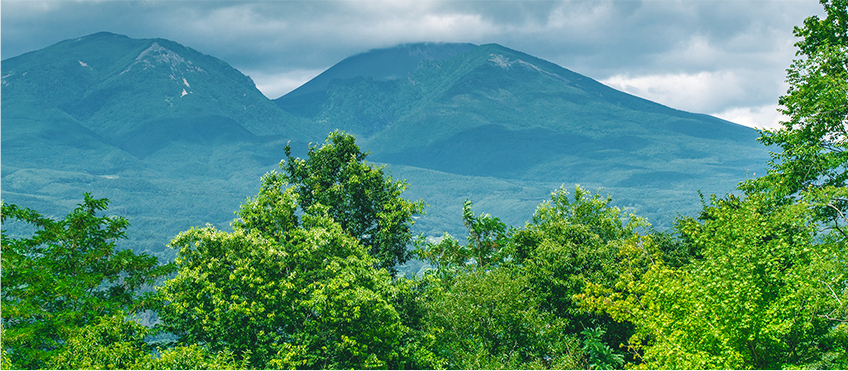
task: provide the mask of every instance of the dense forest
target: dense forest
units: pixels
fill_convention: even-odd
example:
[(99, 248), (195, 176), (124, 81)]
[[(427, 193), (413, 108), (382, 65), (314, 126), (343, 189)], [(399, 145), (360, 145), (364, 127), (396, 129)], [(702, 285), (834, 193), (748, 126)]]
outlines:
[[(796, 30), (798, 57), (788, 69), (789, 90), (779, 101), (788, 119), (778, 129), (761, 131), (760, 142), (774, 148), (767, 175), (740, 183), (734, 194), (705, 197), (698, 216), (680, 216), (669, 230), (659, 232), (638, 215), (625, 215), (605, 196), (580, 187), (555, 189), (524, 226), (509, 226), (465, 201), (461, 217), (468, 236), (429, 239), (412, 235), (412, 223), (427, 210), (424, 202), (403, 199), (406, 182), (393, 180), (358, 147), (353, 136), (337, 131), (298, 159), (287, 146), (279, 169), (263, 176), (258, 194), (243, 201), (228, 233), (209, 225), (184, 231), (169, 243), (178, 255), (172, 263), (119, 247), (130, 224), (122, 217), (108, 216), (108, 200), (85, 195), (82, 203), (62, 220), (49, 219), (26, 207), (3, 203), (1, 220), (29, 223), (35, 231), (29, 237), (2, 237), (2, 369), (270, 369), (275, 368), (354, 369), (619, 369), (623, 368), (678, 369), (847, 369), (848, 361), (848, 172), (848, 0), (822, 0), (827, 17), (811, 16)], [(395, 269), (412, 258), (426, 261), (432, 268), (422, 275), (404, 276)]]

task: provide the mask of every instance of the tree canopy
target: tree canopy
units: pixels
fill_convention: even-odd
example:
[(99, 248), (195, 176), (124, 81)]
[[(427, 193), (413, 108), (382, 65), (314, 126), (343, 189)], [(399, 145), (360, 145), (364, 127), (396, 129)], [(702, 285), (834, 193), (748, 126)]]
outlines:
[(160, 265), (156, 257), (116, 248), (116, 241), (124, 238), (129, 224), (125, 218), (97, 215), (107, 209), (108, 200), (93, 198), (85, 193), (83, 202), (62, 220), (55, 220), (41, 215), (33, 210), (3, 203), (1, 221), (14, 220), (32, 225), (36, 229), (31, 237), (9, 238), (4, 231), (2, 235), (2, 290), (3, 348), (16, 368), (42, 368), (47, 366), (48, 359), (65, 345), (67, 339), (75, 329), (96, 322), (99, 317), (125, 312), (135, 312), (155, 307), (151, 292), (141, 292), (142, 288), (174, 270), (171, 264)]
[(298, 204), (304, 211), (317, 204), (327, 207), (327, 215), (340, 225), (343, 230), (358, 240), (377, 260), (379, 267), (384, 268), (394, 275), (396, 271), (396, 265), (405, 263), (409, 258), (410, 254), (407, 248), (412, 238), (411, 226), (414, 222), (412, 217), (421, 213), (424, 206), (422, 201), (412, 202), (402, 198), (401, 194), (406, 188), (405, 182), (396, 182), (383, 172), (383, 167), (373, 166), (364, 161), (367, 156), (355, 143), (355, 137), (339, 131), (333, 131), (322, 146), (310, 146), (307, 159), (292, 158), (290, 146), (285, 146), (286, 159), (281, 165), (284, 180), (292, 185), (298, 196)]

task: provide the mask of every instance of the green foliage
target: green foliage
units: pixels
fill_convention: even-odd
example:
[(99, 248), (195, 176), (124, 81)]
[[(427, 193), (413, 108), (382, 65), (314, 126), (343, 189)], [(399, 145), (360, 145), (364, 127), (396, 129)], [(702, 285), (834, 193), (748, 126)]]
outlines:
[(613, 284), (589, 283), (582, 294), (576, 296), (584, 308), (606, 312), (616, 320), (633, 322), (636, 331), (628, 343), (639, 366), (650, 368), (747, 368), (766, 369), (789, 368), (842, 368), (848, 361), (845, 344), (845, 330), (848, 275), (844, 208), (848, 205), (846, 134), (848, 104), (848, 1), (822, 1), (827, 18), (810, 17), (796, 31), (800, 58), (788, 69), (789, 92), (779, 100), (789, 118), (778, 130), (760, 132), (763, 144), (780, 146), (781, 152), (773, 153), (768, 175), (739, 184), (746, 196), (712, 197), (712, 205), (705, 205), (699, 219), (679, 218), (673, 234), (657, 234), (623, 245), (614, 266), (618, 277)]
[(458, 275), (451, 286), (434, 294), (427, 313), (427, 324), (435, 330), (436, 341), (433, 347), (434, 352), (448, 361), (447, 367), (453, 369), (482, 369), (569, 368), (577, 368), (582, 357), (576, 339), (563, 332), (565, 322), (540, 309), (539, 302), (526, 277), (507, 267), (499, 267), (491, 270), (477, 270)]
[(585, 329), (580, 333), (584, 336), (582, 349), (589, 360), (589, 369), (604, 369), (606, 370), (621, 369), (624, 364), (624, 355), (617, 353), (602, 341), (602, 337), (606, 331), (599, 327)]
[(410, 279), (399, 277), (393, 280), (391, 302), (398, 312), (402, 323), (408, 329), (403, 335), (399, 349), (400, 356), (396, 365), (396, 369), (445, 369), (449, 361), (435, 352), (441, 330), (430, 325), (428, 317), (431, 304), (443, 291), (443, 283), (432, 274), (427, 274), (420, 277), (414, 277)]
[(461, 245), (458, 240), (446, 233), (438, 243), (426, 243), (416, 249), (415, 254), (420, 258), (430, 263), (444, 279), (463, 271), (476, 269), (485, 269), (504, 264), (511, 259), (508, 247), (509, 235), (506, 225), (497, 218), (485, 213), (475, 218), (472, 209), (473, 203), (468, 200), (464, 200), (462, 216), (463, 222), (468, 232), (467, 245)]
[(410, 255), (406, 248), (412, 237), (411, 227), (414, 222), (412, 217), (421, 213), (424, 206), (423, 201), (411, 202), (399, 197), (406, 188), (405, 182), (394, 182), (391, 177), (383, 173), (383, 167), (375, 167), (364, 161), (367, 154), (360, 151), (353, 136), (334, 130), (321, 147), (311, 146), (306, 160), (291, 157), (291, 147), (285, 148), (287, 159), (281, 167), (284, 171), (283, 178), (295, 188), (301, 209), (305, 211), (316, 205), (327, 206), (327, 214), (349, 234), (357, 239), (377, 259), (379, 267), (384, 268), (394, 275), (396, 271), (395, 265), (406, 263)]
[(109, 317), (101, 317), (100, 321), (91, 324), (75, 331), (70, 337), (63, 348), (50, 360), (49, 367), (55, 369), (141, 369), (148, 368), (145, 363), (151, 358), (144, 340), (149, 330), (136, 322), (124, 320), (124, 313), (119, 313)]
[(173, 270), (171, 265), (160, 266), (156, 258), (145, 254), (137, 255), (129, 250), (116, 250), (115, 241), (124, 238), (128, 222), (122, 217), (97, 216), (98, 212), (106, 211), (108, 199), (95, 199), (85, 193), (83, 202), (62, 220), (55, 220), (45, 217), (30, 209), (4, 203), (2, 207), (2, 221), (9, 219), (30, 224), (37, 229), (31, 237), (8, 238), (4, 232), (2, 236), (2, 289), (3, 347), (15, 368), (45, 368), (48, 358), (63, 346), (70, 333), (75, 329), (95, 322), (97, 318), (127, 311), (133, 312), (153, 307), (156, 303), (148, 293), (140, 293), (140, 289)]
[(160, 289), (163, 299), (171, 303), (162, 309), (162, 317), (168, 330), (178, 335), (183, 342), (204, 344), (214, 353), (230, 348), (239, 360), (249, 360), (252, 367), (343, 368), (371, 368), (392, 367), (398, 356), (396, 348), (403, 330), (396, 311), (386, 299), (390, 290), (390, 278), (385, 270), (374, 268), (376, 260), (330, 216), (327, 206), (315, 204), (305, 209), (303, 216), (297, 217), (298, 195), (294, 188), (282, 189), (283, 178), (274, 172), (263, 177), (263, 186), (256, 198), (247, 200), (238, 213), (240, 218), (233, 223), (234, 233), (221, 232), (210, 226), (183, 231), (170, 245), (180, 249), (176, 262), (179, 274)]
[(782, 112), (790, 118), (777, 129), (762, 131), (760, 141), (767, 145), (778, 145), (782, 151), (772, 154), (768, 175), (745, 183), (743, 188), (750, 192), (767, 190), (774, 193), (779, 197), (801, 196), (811, 200), (819, 218), (829, 222), (841, 230), (847, 221), (844, 215), (848, 201), (844, 189), (848, 184), (848, 174), (845, 170), (848, 165), (848, 101), (848, 0), (820, 0), (827, 15), (824, 20), (815, 15), (806, 19), (803, 26), (794, 28), (795, 35), (803, 39), (796, 43), (798, 57), (787, 71), (788, 92), (778, 100), (783, 107)]
[(804, 205), (792, 205), (776, 208), (768, 200), (758, 196), (743, 199), (730, 196), (725, 199), (713, 198), (713, 206), (707, 206), (698, 221), (686, 217), (678, 226), (681, 234), (700, 251), (703, 257), (677, 268), (664, 264), (661, 251), (648, 239), (621, 248), (622, 257), (615, 266), (620, 275), (614, 285), (589, 284), (579, 298), (585, 307), (606, 312), (619, 321), (629, 321), (636, 325), (636, 332), (630, 340), (630, 348), (647, 368), (755, 368), (760, 369), (793, 368), (817, 361), (824, 350), (834, 351), (839, 342), (826, 336), (833, 328), (826, 315), (841, 308), (841, 299), (828, 287), (845, 287), (848, 281), (844, 246), (816, 242), (815, 227), (809, 223), (810, 215)]
[(137, 369), (166, 370), (211, 369), (215, 370), (228, 369), (246, 369), (248, 365), (247, 360), (237, 363), (232, 353), (225, 350), (212, 355), (199, 345), (185, 346), (181, 345), (165, 349), (159, 349), (158, 356), (151, 355), (151, 346), (145, 342), (145, 337), (154, 332), (132, 320), (128, 320), (120, 313), (110, 317), (102, 317), (98, 323), (88, 325), (75, 331), (60, 352), (50, 360), (49, 367), (56, 369)]
[(628, 338), (632, 329), (628, 323), (618, 323), (602, 313), (591, 313), (578, 307), (572, 296), (582, 293), (587, 283), (610, 285), (616, 277), (611, 268), (616, 264), (621, 247), (641, 238), (636, 232), (637, 228), (647, 224), (641, 219), (633, 216), (625, 223), (618, 208), (610, 206), (610, 197), (603, 198), (598, 194), (587, 191), (577, 186), (572, 200), (569, 196), (569, 192), (562, 188), (552, 194), (550, 201), (539, 205), (531, 222), (523, 229), (515, 233), (513, 241), (516, 259), (526, 272), (534, 291), (540, 298), (542, 308), (568, 321), (567, 332), (577, 335), (587, 328), (600, 326), (608, 330), (603, 341), (615, 349)]

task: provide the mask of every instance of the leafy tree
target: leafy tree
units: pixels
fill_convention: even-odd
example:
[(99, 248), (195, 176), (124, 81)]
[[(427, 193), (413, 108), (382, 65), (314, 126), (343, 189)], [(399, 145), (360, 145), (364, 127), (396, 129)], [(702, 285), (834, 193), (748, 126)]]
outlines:
[(425, 243), (415, 251), (416, 255), (434, 266), (441, 277), (449, 279), (454, 274), (471, 269), (486, 269), (505, 264), (511, 259), (509, 244), (509, 233), (506, 225), (497, 218), (485, 213), (475, 216), (472, 210), (473, 203), (469, 200), (465, 200), (463, 206), (463, 222), (468, 231), (467, 244), (463, 245), (449, 234), (445, 234), (438, 243)]
[(294, 187), (285, 189), (285, 177), (273, 172), (263, 177), (262, 189), (255, 198), (247, 200), (238, 213), (239, 219), (232, 223), (235, 232), (227, 233), (209, 226), (182, 232), (170, 245), (180, 249), (176, 262), (179, 274), (160, 289), (163, 299), (171, 303), (163, 308), (162, 315), (167, 329), (178, 335), (183, 342), (204, 344), (212, 353), (230, 349), (239, 360), (249, 360), (251, 366), (259, 368), (371, 368), (392, 367), (398, 359), (397, 347), (404, 329), (395, 310), (386, 298), (390, 296), (390, 277), (385, 270), (375, 268), (376, 261), (359, 242), (348, 234), (331, 217), (327, 206), (315, 204), (305, 209), (302, 215), (297, 214), (298, 195)]
[(780, 198), (801, 196), (806, 198), (816, 210), (817, 218), (828, 222), (844, 236), (848, 236), (845, 226), (848, 195), (846, 190), (848, 157), (848, 0), (820, 0), (827, 15), (824, 20), (815, 15), (806, 19), (802, 27), (795, 27), (794, 32), (801, 40), (796, 43), (798, 57), (787, 70), (788, 92), (778, 100), (783, 107), (782, 112), (790, 118), (777, 129), (761, 131), (760, 141), (767, 145), (780, 146), (781, 152), (772, 153), (771, 168), (766, 176), (746, 182), (742, 188), (749, 192), (770, 191)]
[(622, 246), (621, 258), (615, 266), (620, 276), (614, 285), (588, 284), (584, 294), (577, 296), (585, 307), (609, 313), (615, 320), (635, 323), (636, 331), (630, 342), (631, 349), (646, 367), (687, 369), (700, 368), (755, 368), (760, 369), (795, 368), (822, 361), (822, 354), (830, 354), (835, 360), (828, 367), (844, 365), (847, 356), (836, 334), (827, 335), (834, 328), (826, 315), (841, 307), (841, 300), (832, 289), (844, 290), (848, 282), (844, 245), (817, 243), (816, 232), (806, 205), (796, 204), (775, 208), (767, 196), (753, 196), (744, 200), (730, 195), (727, 199), (713, 199), (713, 206), (706, 206), (698, 221), (688, 217), (680, 221), (677, 228), (704, 256), (677, 268), (665, 264), (662, 253), (649, 238)]
[(523, 229), (515, 232), (513, 240), (516, 260), (526, 272), (532, 287), (541, 301), (541, 307), (568, 321), (565, 331), (574, 334), (583, 334), (586, 341), (585, 333), (587, 329), (600, 329), (604, 343), (615, 349), (629, 337), (633, 329), (629, 323), (619, 323), (603, 313), (591, 313), (578, 306), (572, 296), (582, 293), (588, 283), (611, 285), (615, 280), (616, 275), (611, 269), (618, 259), (619, 251), (623, 245), (641, 239), (636, 232), (640, 226), (647, 225), (643, 220), (633, 216), (625, 223), (620, 210), (609, 205), (611, 200), (576, 186), (572, 200), (568, 191), (562, 188), (552, 193), (550, 201), (539, 205), (530, 223)]
[(333, 131), (321, 147), (310, 146), (307, 159), (292, 158), (289, 145), (285, 150), (287, 158), (280, 166), (284, 171), (284, 179), (295, 187), (300, 207), (304, 211), (317, 204), (328, 206), (327, 215), (340, 224), (343, 230), (357, 239), (377, 261), (378, 266), (387, 269), (393, 276), (397, 272), (394, 266), (405, 263), (410, 257), (407, 247), (412, 238), (411, 226), (414, 222), (412, 216), (422, 213), (424, 205), (421, 201), (413, 202), (401, 198), (401, 194), (406, 188), (405, 182), (395, 182), (383, 172), (384, 167), (377, 167), (364, 162), (368, 153), (363, 153), (355, 143), (355, 137), (339, 131)]
[(451, 286), (435, 295), (430, 303), (426, 323), (435, 329), (436, 339), (433, 351), (448, 361), (448, 369), (497, 369), (558, 368), (573, 369), (581, 366), (582, 353), (576, 339), (563, 331), (565, 322), (540, 309), (539, 301), (525, 276), (510, 267), (499, 267), (489, 270), (480, 269), (461, 273), (455, 277)]
[(159, 370), (182, 369), (247, 369), (246, 361), (237, 364), (231, 351), (223, 351), (211, 356), (203, 347), (196, 344), (189, 346), (177, 346), (159, 350), (157, 357), (151, 353), (151, 346), (144, 341), (153, 331), (131, 320), (127, 320), (122, 313), (109, 317), (101, 317), (98, 323), (88, 325), (75, 331), (66, 344), (50, 362), (50, 367), (57, 369), (154, 369)]
[[(440, 242), (427, 244), (416, 253), (436, 267), (437, 276), (441, 278), (442, 289), (432, 291), (427, 323), (437, 329), (436, 353), (445, 358), (451, 368), (499, 368), (578, 367), (615, 368), (623, 365), (623, 356), (613, 351), (601, 337), (605, 334), (604, 325), (620, 330), (607, 316), (601, 319), (579, 308), (571, 300), (571, 296), (581, 292), (585, 282), (600, 277), (610, 280), (605, 273), (605, 265), (615, 258), (615, 242), (632, 236), (635, 225), (623, 225), (617, 209), (607, 207), (609, 200), (590, 195), (578, 186), (573, 204), (568, 199), (568, 194), (564, 189), (552, 195), (553, 206), (549, 203), (540, 205), (533, 222), (524, 229), (509, 229), (499, 219), (486, 214), (475, 217), (469, 201), (464, 202), (463, 220), (469, 233), (466, 246), (447, 234)], [(582, 348), (578, 339), (580, 334), (584, 337)]]
[(98, 322), (73, 331), (66, 344), (50, 361), (50, 367), (57, 369), (137, 369), (146, 368), (146, 363), (151, 357), (148, 351), (148, 347), (144, 340), (149, 331), (147, 328), (133, 321), (126, 321), (122, 312), (109, 317), (101, 317)]
[(107, 209), (108, 199), (95, 199), (85, 193), (83, 202), (62, 220), (55, 220), (45, 217), (30, 209), (4, 203), (2, 207), (2, 222), (11, 219), (33, 225), (37, 229), (32, 236), (23, 238), (8, 238), (4, 231), (2, 235), (2, 290), (3, 348), (15, 368), (44, 368), (51, 356), (61, 349), (72, 331), (87, 324), (95, 323), (98, 318), (124, 312), (134, 312), (153, 307), (152, 293), (141, 293), (140, 289), (173, 270), (171, 265), (160, 266), (156, 257), (144, 254), (138, 255), (129, 250), (116, 250), (115, 242), (125, 237), (125, 230), (129, 224), (124, 218), (96, 215)]

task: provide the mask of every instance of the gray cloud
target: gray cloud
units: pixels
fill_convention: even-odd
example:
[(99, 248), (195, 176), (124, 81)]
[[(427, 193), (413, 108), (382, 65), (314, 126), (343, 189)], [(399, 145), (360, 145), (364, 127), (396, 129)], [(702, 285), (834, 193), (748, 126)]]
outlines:
[(758, 121), (770, 121), (763, 107), (772, 107), (785, 89), (784, 74), (794, 54), (792, 28), (809, 15), (823, 13), (816, 1), (704, 0), (508, 1), (114, 1), (92, 0), (68, 1), (1, 0), (2, 58), (7, 58), (67, 39), (107, 30), (137, 38), (165, 37), (222, 59), (251, 76), (269, 97), (275, 98), (351, 54), (401, 43), (427, 41), (497, 43), (543, 58), (616, 87), (680, 109), (713, 114), (759, 112)]

